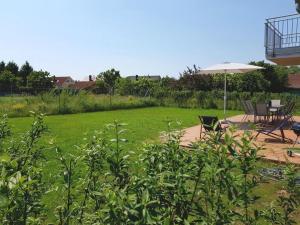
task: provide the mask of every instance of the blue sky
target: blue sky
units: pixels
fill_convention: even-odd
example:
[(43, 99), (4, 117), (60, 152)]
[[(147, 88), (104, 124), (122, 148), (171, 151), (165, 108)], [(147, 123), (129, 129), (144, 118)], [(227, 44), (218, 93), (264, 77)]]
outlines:
[(294, 0), (253, 0), (249, 1), (239, 0), (136, 0), (1, 0), (0, 26), (1, 30), (0, 43), (0, 60), (12, 60), (19, 64), (27, 60), (37, 69), (44, 69), (57, 76), (70, 75), (77, 79), (106, 70), (113, 67), (121, 71), (122, 76), (139, 74), (166, 75), (175, 77), (189, 65), (197, 64), (200, 68), (224, 61), (245, 62), (264, 59), (264, 23), (266, 18), (295, 13)]

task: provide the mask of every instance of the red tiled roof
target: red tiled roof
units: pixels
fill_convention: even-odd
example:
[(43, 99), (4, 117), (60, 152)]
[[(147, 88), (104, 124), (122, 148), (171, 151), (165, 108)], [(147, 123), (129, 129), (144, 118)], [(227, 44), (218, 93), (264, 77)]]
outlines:
[(288, 75), (288, 86), (289, 88), (300, 89), (300, 74), (292, 74)]
[(68, 79), (73, 79), (69, 76), (64, 76), (66, 77), (55, 77), (56, 83), (57, 85), (61, 85)]
[(70, 85), (70, 88), (78, 90), (85, 90), (93, 88), (96, 84), (96, 82), (94, 81), (78, 81), (74, 83), (75, 84)]

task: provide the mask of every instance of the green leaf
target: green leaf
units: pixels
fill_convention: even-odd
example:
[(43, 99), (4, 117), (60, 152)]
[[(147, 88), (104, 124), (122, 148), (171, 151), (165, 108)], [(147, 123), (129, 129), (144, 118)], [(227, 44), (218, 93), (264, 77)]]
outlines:
[(11, 158), (7, 153), (4, 153), (0, 155), (0, 161), (3, 162), (8, 162), (12, 159)]

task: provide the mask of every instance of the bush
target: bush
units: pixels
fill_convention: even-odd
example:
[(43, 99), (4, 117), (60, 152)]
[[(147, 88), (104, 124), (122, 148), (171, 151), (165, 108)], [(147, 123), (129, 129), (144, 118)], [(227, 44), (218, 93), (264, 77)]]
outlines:
[[(1, 175), (0, 180), (0, 220), (2, 224), (46, 224), (50, 222), (58, 225), (87, 224), (218, 224), (293, 224), (293, 214), (299, 207), (300, 194), (295, 182), (296, 169), (292, 167), (286, 168), (284, 190), (287, 194), (279, 197), (277, 201), (261, 209), (257, 208), (255, 204), (259, 196), (254, 195), (254, 190), (263, 184), (257, 174), (258, 147), (252, 142), (252, 134), (247, 131), (238, 138), (233, 135), (235, 129), (231, 128), (225, 135), (224, 141), (220, 141), (218, 133), (209, 133), (206, 139), (194, 144), (188, 152), (180, 146), (181, 132), (172, 128), (172, 123), (168, 121), (168, 131), (162, 133), (163, 143), (149, 144), (142, 146), (142, 152), (136, 161), (132, 162), (130, 158), (135, 154), (134, 150), (128, 153), (125, 149), (127, 141), (124, 137), (126, 125), (115, 121), (107, 126), (103, 131), (96, 132), (79, 147), (79, 154), (75, 155), (66, 154), (60, 147), (46, 146), (40, 147), (39, 141), (46, 129), (42, 115), (35, 115), (31, 128), (18, 139), (9, 139), (10, 131), (5, 115), (0, 121), (0, 145), (1, 149), (0, 166)], [(54, 182), (43, 179), (43, 163), (47, 158), (43, 151), (50, 148), (56, 150), (58, 164), (61, 172), (56, 174)], [(51, 192), (58, 201), (54, 202), (44, 202), (43, 198)], [(46, 213), (53, 209), (56, 213), (56, 218), (50, 219)], [(56, 208), (50, 207), (49, 203)]]

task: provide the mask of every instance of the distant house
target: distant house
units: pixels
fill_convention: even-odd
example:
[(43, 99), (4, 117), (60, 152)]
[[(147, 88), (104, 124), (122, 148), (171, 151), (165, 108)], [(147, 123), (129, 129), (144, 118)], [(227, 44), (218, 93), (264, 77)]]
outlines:
[(71, 85), (75, 83), (75, 81), (69, 76), (66, 76), (62, 77), (55, 77), (55, 81), (56, 87), (61, 88), (67, 88)]
[(129, 76), (125, 78), (132, 80), (147, 79), (155, 81), (157, 81), (161, 80), (161, 76), (157, 75), (153, 75), (143, 76), (136, 75), (134, 76)]
[(96, 86), (96, 82), (94, 81), (77, 81), (75, 82), (69, 86), (70, 89), (79, 90), (93, 90)]
[(300, 74), (291, 74), (289, 75), (288, 76), (288, 88), (291, 89), (296, 89), (300, 90)]

